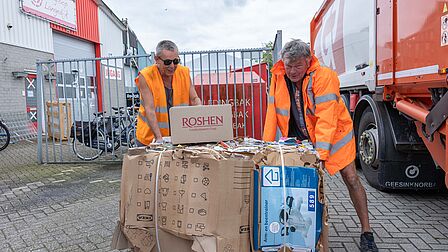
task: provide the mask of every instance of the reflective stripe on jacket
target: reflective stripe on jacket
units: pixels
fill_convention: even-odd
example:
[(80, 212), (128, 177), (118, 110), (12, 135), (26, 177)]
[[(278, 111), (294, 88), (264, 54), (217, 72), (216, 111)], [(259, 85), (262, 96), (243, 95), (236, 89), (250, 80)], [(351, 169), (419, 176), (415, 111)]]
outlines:
[[(158, 70), (157, 65), (152, 65), (141, 70), (140, 73), (145, 79), (147, 84), (153, 95), (154, 99), (155, 115), (156, 113), (157, 120), (162, 136), (170, 136), (169, 125), (168, 111), (167, 107), (165, 89), (162, 78)], [(189, 101), (190, 86), (191, 84), (189, 70), (188, 68), (180, 65), (178, 65), (174, 73), (172, 82), (173, 96), (173, 106), (189, 106)], [(140, 94), (141, 102), (138, 115), (136, 131), (136, 136), (137, 140), (146, 145), (150, 144), (154, 138), (154, 134), (151, 129), (147, 120), (145, 111), (143, 98)], [(138, 76), (135, 80), (138, 88)]]
[[(353, 123), (349, 113), (345, 105), (340, 96), (339, 89), (339, 81), (337, 73), (328, 68), (320, 66), (318, 59), (313, 56), (311, 64), (303, 81), (302, 89), (305, 119), (307, 128), (311, 141), (318, 152), (321, 160), (325, 161), (325, 167), (331, 175), (344, 168), (354, 160), (356, 155), (356, 149), (353, 128)], [(284, 63), (280, 60), (274, 66), (272, 70), (272, 78), (268, 100), (268, 106), (263, 137), (263, 141), (274, 141), (278, 126), (280, 129), (282, 136), (287, 136), (289, 131), (290, 107), (291, 106), (289, 94), (286, 84)]]

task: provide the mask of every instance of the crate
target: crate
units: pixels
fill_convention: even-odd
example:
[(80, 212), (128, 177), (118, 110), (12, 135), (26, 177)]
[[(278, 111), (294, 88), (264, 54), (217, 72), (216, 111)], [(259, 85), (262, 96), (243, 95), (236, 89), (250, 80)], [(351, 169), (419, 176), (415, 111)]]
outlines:
[(47, 116), (47, 120), (48, 136), (55, 139), (60, 140), (68, 140), (70, 137), (70, 132), (72, 124), (71, 104), (67, 102), (60, 102), (56, 101), (52, 102), (47, 101), (46, 104)]

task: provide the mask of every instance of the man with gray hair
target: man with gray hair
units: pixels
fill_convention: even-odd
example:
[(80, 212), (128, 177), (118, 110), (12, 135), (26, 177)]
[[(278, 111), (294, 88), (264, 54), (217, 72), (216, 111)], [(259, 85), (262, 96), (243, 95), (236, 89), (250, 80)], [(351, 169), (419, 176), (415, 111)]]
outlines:
[(163, 142), (163, 136), (170, 136), (169, 125), (169, 109), (174, 106), (201, 105), (201, 100), (198, 96), (192, 83), (190, 77), (190, 72), (188, 68), (180, 65), (179, 53), (176, 44), (168, 40), (161, 40), (156, 47), (155, 64), (147, 67), (140, 71), (139, 75), (135, 81), (140, 93), (141, 104), (139, 110), (137, 122), (136, 137), (138, 146), (143, 146), (148, 145), (154, 141), (159, 143)]
[(293, 137), (299, 140), (310, 140), (319, 154), (320, 159), (331, 176), (340, 171), (347, 188), (361, 224), (361, 235), (360, 239), (361, 251), (378, 251), (369, 222), (366, 192), (357, 174), (355, 165), (356, 151), (352, 120), (339, 92), (339, 80), (336, 72), (320, 65), (318, 59), (312, 55), (309, 45), (300, 40), (293, 40), (285, 44), (281, 52), (281, 59), (272, 68), (272, 79), (270, 89), (263, 140), (268, 141), (275, 141), (278, 126), (283, 137)]

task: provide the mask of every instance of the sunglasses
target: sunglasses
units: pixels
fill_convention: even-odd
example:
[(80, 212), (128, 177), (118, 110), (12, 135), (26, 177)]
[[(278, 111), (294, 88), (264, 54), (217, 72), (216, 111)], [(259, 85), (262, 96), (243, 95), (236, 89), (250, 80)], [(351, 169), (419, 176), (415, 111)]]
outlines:
[(172, 59), (174, 60), (168, 59), (162, 60), (164, 59), (158, 58), (163, 61), (164, 65), (168, 66), (171, 65), (172, 62), (175, 66), (176, 65), (180, 63), (180, 59), (178, 58)]

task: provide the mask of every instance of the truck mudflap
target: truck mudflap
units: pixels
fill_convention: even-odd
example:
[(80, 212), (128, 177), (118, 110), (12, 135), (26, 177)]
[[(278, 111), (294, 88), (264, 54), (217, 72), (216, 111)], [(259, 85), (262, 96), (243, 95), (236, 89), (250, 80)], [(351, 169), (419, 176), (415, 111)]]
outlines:
[[(448, 133), (448, 123), (447, 118), (448, 108), (447, 110), (448, 102), (448, 92), (436, 104), (430, 111), (406, 100), (399, 100), (395, 103), (398, 110), (416, 119), (415, 123), (418, 135), (420, 136), (429, 151), (437, 166), (445, 170), (445, 183), (448, 188), (448, 144), (446, 140)], [(426, 122), (426, 126), (422, 124)], [(448, 75), (447, 80), (448, 82)]]
[(439, 168), (437, 169), (433, 163), (418, 163), (418, 160), (417, 160), (412, 162), (390, 162), (382, 163), (386, 166), (391, 166), (379, 170), (377, 174), (378, 178), (378, 186), (380, 190), (437, 190), (445, 188), (445, 180), (444, 182), (445, 175), (443, 170)]

